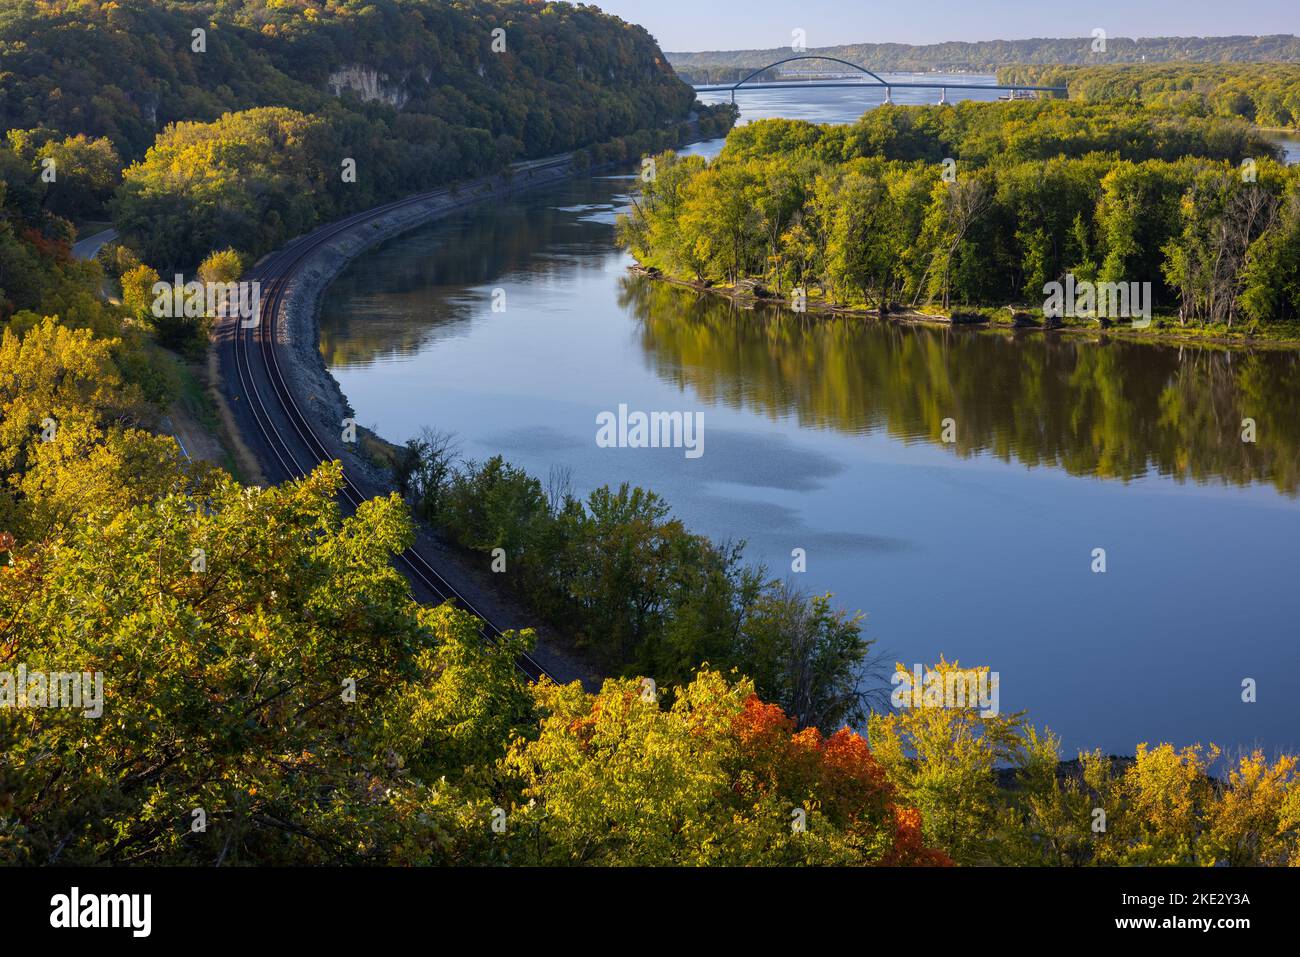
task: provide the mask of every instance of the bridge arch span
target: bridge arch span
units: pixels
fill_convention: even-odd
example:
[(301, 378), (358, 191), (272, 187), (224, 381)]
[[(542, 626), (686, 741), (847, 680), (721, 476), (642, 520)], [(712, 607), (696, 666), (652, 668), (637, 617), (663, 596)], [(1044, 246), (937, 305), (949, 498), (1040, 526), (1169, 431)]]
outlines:
[[(1018, 92), (1044, 92), (1068, 97), (1066, 85), (1048, 86), (1005, 84), (895, 81), (891, 82), (863, 66), (841, 58), (819, 54), (801, 54), (784, 58), (752, 71), (736, 83), (703, 84), (693, 87), (698, 92), (728, 92), (734, 104), (736, 92), (747, 84), (752, 88), (785, 89), (812, 85), (826, 87), (866, 87), (885, 90), (885, 103), (890, 103), (892, 91), (896, 89), (938, 89), (942, 91), (939, 104), (947, 103), (946, 93), (949, 88), (968, 90), (998, 90)], [(847, 67), (873, 80), (870, 84), (855, 80), (851, 82), (815, 82), (803, 81), (796, 83), (775, 81), (766, 83), (749, 84), (755, 77), (766, 71), (787, 63), (806, 60), (828, 61)]]
[(757, 69), (736, 83), (730, 88), (734, 91), (761, 73), (789, 62), (809, 60), (829, 61), (849, 67), (871, 77), (882, 87), (889, 87), (888, 83), (879, 76), (865, 67), (837, 57), (822, 55), (805, 54), (785, 58)]

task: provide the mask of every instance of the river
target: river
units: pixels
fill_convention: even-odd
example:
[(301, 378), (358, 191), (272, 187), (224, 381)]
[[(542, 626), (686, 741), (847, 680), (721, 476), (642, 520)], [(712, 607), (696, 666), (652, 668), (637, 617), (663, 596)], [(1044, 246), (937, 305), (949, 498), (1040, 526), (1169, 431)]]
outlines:
[[(925, 328), (734, 309), (727, 302), (629, 276), (630, 258), (613, 245), (613, 224), (632, 183), (630, 174), (567, 182), (442, 220), (382, 245), (357, 260), (327, 291), (321, 321), (321, 349), (362, 422), (399, 443), (427, 425), (456, 433), (464, 455), (478, 460), (499, 453), (545, 480), (553, 466), (570, 470), (575, 491), (627, 480), (659, 491), (689, 527), (718, 539), (746, 539), (748, 556), (810, 591), (834, 591), (837, 604), (867, 612), (866, 631), (892, 661), (930, 664), (941, 656), (998, 672), (1003, 711), (1028, 709), (1030, 721), (1060, 734), (1068, 757), (1081, 748), (1131, 754), (1137, 742), (1215, 742), (1229, 749), (1299, 750), (1300, 592), (1294, 585), (1300, 510), (1300, 356), (1292, 352), (1184, 348), (1005, 332)], [(597, 448), (596, 415), (619, 407), (703, 413), (705, 454), (691, 459), (680, 449)], [(854, 119), (863, 102), (855, 90), (773, 91), (739, 95), (743, 116), (781, 115), (838, 122)], [(807, 572), (790, 573), (791, 551), (807, 552)], [(1256, 420), (1257, 442), (1240, 440), (1244, 417)], [(955, 443), (940, 440), (943, 418), (954, 419)], [(1257, 682), (1257, 701), (1242, 701), (1245, 680)], [(1093, 572), (1095, 549), (1105, 549), (1106, 572)], [(711, 156), (721, 141), (692, 148)]]

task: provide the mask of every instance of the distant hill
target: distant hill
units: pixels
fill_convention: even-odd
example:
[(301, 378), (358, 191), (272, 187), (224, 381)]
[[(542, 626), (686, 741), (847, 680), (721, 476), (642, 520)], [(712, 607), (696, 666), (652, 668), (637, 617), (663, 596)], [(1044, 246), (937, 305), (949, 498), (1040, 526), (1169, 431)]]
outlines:
[[(1196, 62), (1201, 63), (1300, 62), (1300, 36), (1282, 34), (1270, 36), (1107, 38), (1105, 52), (1093, 52), (1093, 37), (954, 42), (923, 45), (892, 43), (860, 43), (808, 49), (806, 53), (838, 57), (874, 70), (904, 72), (994, 71), (1000, 67), (1012, 65), (1102, 65), (1124, 63)], [(774, 49), (666, 53), (667, 58), (682, 77), (693, 83), (727, 78), (724, 71), (743, 68), (755, 69), (793, 54), (788, 46)], [(804, 64), (809, 69), (818, 69), (815, 61)], [(823, 69), (834, 69), (834, 64), (826, 64)]]

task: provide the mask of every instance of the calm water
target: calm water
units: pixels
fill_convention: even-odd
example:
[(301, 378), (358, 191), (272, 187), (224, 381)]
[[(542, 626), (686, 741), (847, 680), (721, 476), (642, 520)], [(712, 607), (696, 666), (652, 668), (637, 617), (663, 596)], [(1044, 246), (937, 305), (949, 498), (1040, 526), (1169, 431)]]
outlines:
[[(1300, 749), (1300, 700), (1292, 691), (1300, 671), (1300, 590), (1294, 586), (1300, 511), (1300, 357), (1290, 353), (1245, 353), (962, 330), (938, 330), (733, 309), (728, 303), (633, 279), (613, 241), (613, 222), (632, 180), (616, 175), (556, 186), (491, 210), (472, 211), (394, 240), (357, 261), (330, 289), (322, 319), (322, 350), (363, 423), (400, 442), (427, 425), (457, 433), (467, 457), (500, 454), (544, 478), (554, 465), (571, 469), (576, 491), (627, 480), (660, 491), (689, 526), (717, 538), (744, 538), (750, 557), (784, 576), (796, 546), (808, 552), (808, 572), (791, 578), (868, 613), (868, 633), (896, 661), (931, 663), (943, 655), (1000, 672), (1003, 710), (1029, 708), (1031, 720), (1063, 735), (1065, 747), (1131, 753), (1137, 741), (1215, 742), (1230, 748)], [(688, 460), (681, 450), (600, 449), (595, 445), (596, 415), (624, 403), (634, 410), (702, 411), (706, 454)], [(745, 111), (845, 121), (860, 107), (834, 91), (796, 91), (741, 96)], [(1244, 415), (1257, 421), (1258, 443), (1239, 440)], [(1258, 703), (1241, 703), (1241, 681), (1258, 681)], [(1090, 572), (1094, 548), (1107, 549), (1107, 573)], [(956, 444), (939, 441), (944, 417), (956, 420)], [(506, 312), (491, 311), (496, 288), (506, 291)]]
[[(885, 94), (865, 84), (863, 89), (839, 88), (809, 90), (789, 89), (764, 90), (761, 86), (747, 87), (735, 96), (741, 110), (740, 123), (776, 117), (822, 123), (850, 123), (856, 121), (865, 110), (881, 104)], [(996, 82), (996, 76), (983, 74), (957, 74), (940, 76), (928, 74), (884, 73), (880, 75), (887, 81), (905, 83), (952, 83), (945, 93), (948, 103), (960, 100), (996, 101), (1001, 93), (995, 90), (961, 89), (970, 84), (991, 84)], [(916, 104), (937, 103), (941, 95), (940, 89), (918, 89), (898, 88), (893, 91), (892, 101), (897, 104)], [(730, 101), (730, 93), (701, 93), (698, 97), (707, 104)]]

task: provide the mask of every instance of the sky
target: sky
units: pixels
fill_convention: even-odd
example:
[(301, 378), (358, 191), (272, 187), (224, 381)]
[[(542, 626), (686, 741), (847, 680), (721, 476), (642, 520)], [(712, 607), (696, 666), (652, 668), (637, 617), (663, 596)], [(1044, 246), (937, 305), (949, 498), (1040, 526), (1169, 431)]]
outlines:
[(808, 48), (850, 43), (889, 42), (923, 44), (954, 40), (1021, 39), (1035, 37), (1086, 37), (1099, 26), (1111, 37), (1209, 36), (1293, 33), (1300, 31), (1300, 3), (1295, 0), (1251, 0), (1245, 3), (1226, 3), (1221, 0), (1091, 0), (1087, 4), (1059, 0), (761, 0), (592, 0), (600, 9), (645, 26), (668, 52), (788, 47), (794, 28), (805, 29)]

